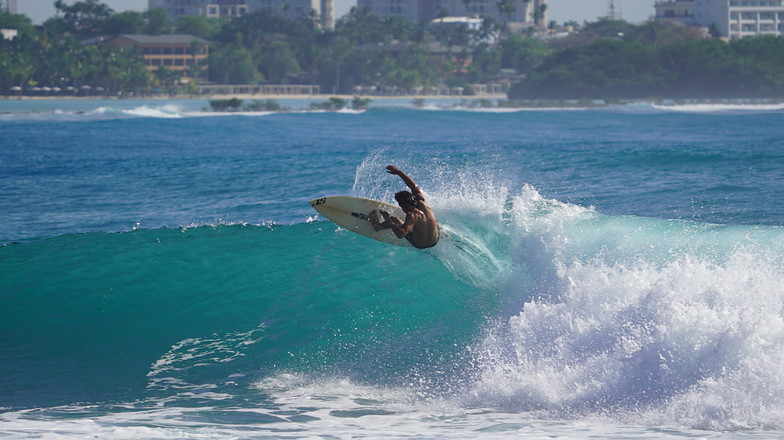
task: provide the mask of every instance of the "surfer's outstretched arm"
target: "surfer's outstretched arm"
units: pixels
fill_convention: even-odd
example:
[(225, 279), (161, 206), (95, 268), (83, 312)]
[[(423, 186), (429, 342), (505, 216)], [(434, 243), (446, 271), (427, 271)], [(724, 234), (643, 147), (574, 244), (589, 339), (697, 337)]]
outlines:
[(393, 165), (388, 165), (386, 168), (388, 173), (395, 175), (398, 175), (411, 190), (414, 195), (424, 200), (422, 192), (415, 182), (406, 174), (395, 166)]

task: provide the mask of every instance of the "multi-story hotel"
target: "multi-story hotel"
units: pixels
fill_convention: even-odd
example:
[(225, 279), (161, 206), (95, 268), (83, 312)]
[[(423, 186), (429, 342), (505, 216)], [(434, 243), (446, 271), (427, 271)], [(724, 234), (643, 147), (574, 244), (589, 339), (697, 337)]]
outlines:
[(784, 0), (669, 0), (655, 2), (657, 20), (677, 21), (689, 25), (697, 25), (707, 27), (714, 26), (723, 37), (734, 38), (762, 35), (784, 35)]
[(374, 14), (383, 17), (395, 17), (414, 22), (422, 20), (429, 21), (439, 17), (447, 16), (454, 17), (471, 17), (492, 18), (500, 22), (510, 23), (542, 25), (547, 22), (547, 0), (405, 0), (357, 0), (357, 6), (361, 8), (366, 7)]
[(148, 0), (148, 8), (160, 8), (166, 10), (172, 21), (176, 22), (177, 18), (183, 15), (198, 15), (217, 18), (233, 18), (263, 10), (267, 10), (286, 17), (297, 20), (309, 20), (315, 15), (324, 29), (331, 29), (334, 23), (333, 12), (333, 0)]
[(82, 44), (112, 45), (119, 47), (135, 46), (139, 47), (148, 70), (156, 70), (162, 67), (171, 70), (185, 71), (196, 65), (201, 66), (200, 70), (206, 70), (209, 51), (209, 42), (193, 35), (174, 34), (170, 35), (153, 35), (121, 34), (108, 37), (101, 36), (82, 41)]
[(14, 14), (18, 14), (17, 0), (0, 0), (0, 10), (1, 10)]

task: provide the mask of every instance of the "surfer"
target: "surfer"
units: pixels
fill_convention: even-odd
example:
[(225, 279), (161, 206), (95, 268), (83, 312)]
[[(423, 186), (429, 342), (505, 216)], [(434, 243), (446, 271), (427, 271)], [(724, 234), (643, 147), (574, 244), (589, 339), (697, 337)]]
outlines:
[(402, 171), (393, 165), (386, 166), (388, 173), (399, 176), (411, 191), (401, 191), (395, 194), (395, 198), (399, 205), (406, 215), (405, 221), (400, 219), (383, 210), (375, 210), (369, 214), (369, 218), (375, 229), (379, 230), (391, 228), (399, 240), (405, 237), (415, 248), (423, 249), (435, 246), (439, 239), (439, 229), (434, 213), (426, 203), (423, 193), (413, 180)]

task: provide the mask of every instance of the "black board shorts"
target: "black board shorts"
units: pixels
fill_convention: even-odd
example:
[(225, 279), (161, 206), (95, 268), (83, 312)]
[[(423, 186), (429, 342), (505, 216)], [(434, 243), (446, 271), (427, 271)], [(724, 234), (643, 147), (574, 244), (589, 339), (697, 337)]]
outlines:
[(406, 239), (416, 248), (419, 249), (425, 249), (433, 247), (437, 245), (440, 238), (440, 232), (439, 230), (439, 235), (435, 242), (431, 245), (425, 246), (419, 246), (414, 243), (413, 238), (413, 230), (403, 237)]

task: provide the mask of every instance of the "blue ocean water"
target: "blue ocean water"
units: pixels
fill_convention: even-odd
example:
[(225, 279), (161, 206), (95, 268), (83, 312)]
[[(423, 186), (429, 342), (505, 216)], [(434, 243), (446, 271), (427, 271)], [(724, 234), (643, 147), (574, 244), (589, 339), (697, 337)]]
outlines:
[[(207, 101), (0, 100), (0, 437), (11, 438), (454, 438), (784, 438), (784, 241), (782, 105), (712, 104), (660, 106), (644, 103), (594, 109), (484, 110), (465, 108), (459, 100), (433, 100), (422, 109), (401, 99), (376, 101), (368, 112), (308, 112), (306, 99), (282, 102), (295, 109), (285, 113), (214, 114), (203, 109)], [(317, 216), (306, 201), (322, 196), (348, 194), (390, 200), (403, 183), (383, 170), (392, 163), (409, 173), (425, 191), (449, 238), (431, 250), (421, 251), (385, 245), (345, 231)]]

